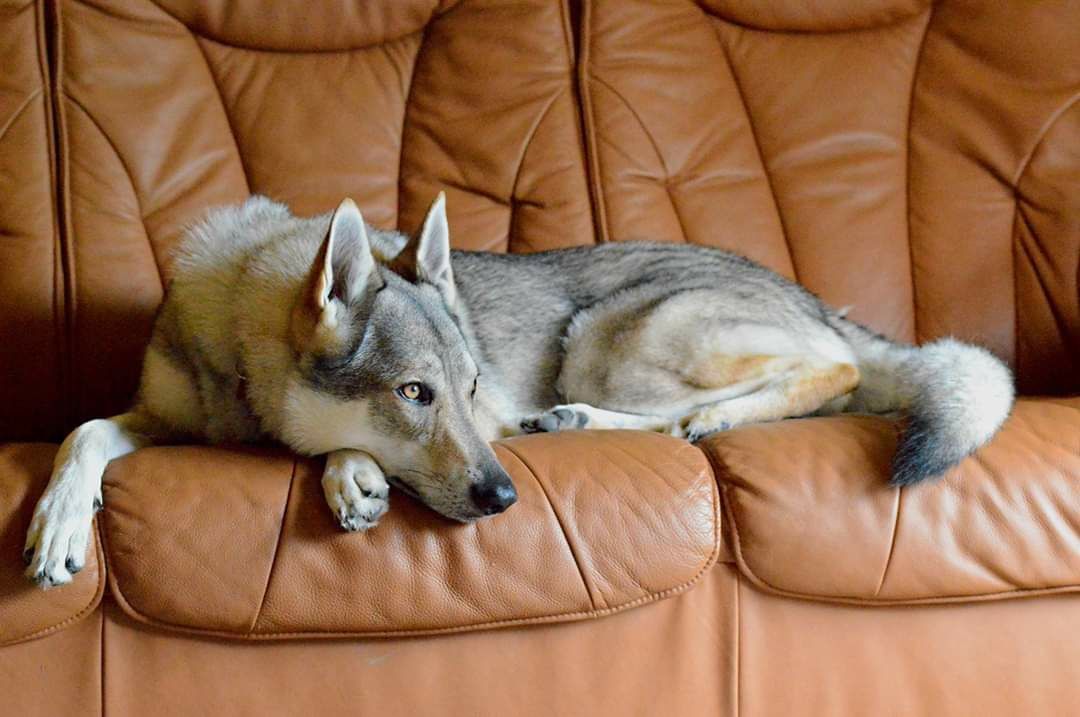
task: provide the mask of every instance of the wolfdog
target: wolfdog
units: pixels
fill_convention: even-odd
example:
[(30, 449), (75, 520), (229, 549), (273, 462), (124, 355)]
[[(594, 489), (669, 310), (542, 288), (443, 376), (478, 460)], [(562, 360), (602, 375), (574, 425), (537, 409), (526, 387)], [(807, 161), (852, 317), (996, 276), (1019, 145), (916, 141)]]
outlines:
[(101, 477), (108, 462), (147, 444), (190, 440), (215, 442), (275, 439), (303, 455), (327, 455), (322, 483), (328, 505), (343, 529), (372, 528), (387, 510), (390, 483), (448, 517), (465, 522), (505, 511), (517, 498), (488, 441), (522, 432), (620, 428), (668, 432), (691, 441), (747, 423), (842, 412), (900, 413), (905, 421), (892, 469), (892, 484), (905, 486), (944, 472), (991, 438), (1007, 418), (1014, 400), (1011, 374), (999, 360), (983, 349), (946, 338), (918, 348), (894, 343), (854, 323), (793, 282), (733, 253), (694, 246), (629, 241), (520, 256), (452, 251), (443, 195), (439, 194), (415, 237), (367, 226), (355, 204), (346, 198), (334, 212), (312, 218), (295, 218), (286, 206), (262, 197), (213, 211), (187, 233), (176, 254), (175, 272), (146, 351), (138, 396), (131, 412), (79, 425), (59, 448), (50, 482), (35, 511), (26, 542), (27, 575), (44, 588), (65, 583), (84, 566), (94, 510), (101, 507)]

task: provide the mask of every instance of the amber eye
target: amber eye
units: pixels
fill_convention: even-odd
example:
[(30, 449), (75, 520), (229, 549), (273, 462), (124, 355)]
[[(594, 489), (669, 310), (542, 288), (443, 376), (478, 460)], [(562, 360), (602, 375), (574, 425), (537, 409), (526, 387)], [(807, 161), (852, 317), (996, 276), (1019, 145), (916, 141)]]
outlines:
[(396, 389), (397, 393), (403, 398), (408, 401), (425, 405), (430, 404), (432, 400), (432, 393), (429, 387), (424, 384), (416, 382), (413, 382), (402, 385)]

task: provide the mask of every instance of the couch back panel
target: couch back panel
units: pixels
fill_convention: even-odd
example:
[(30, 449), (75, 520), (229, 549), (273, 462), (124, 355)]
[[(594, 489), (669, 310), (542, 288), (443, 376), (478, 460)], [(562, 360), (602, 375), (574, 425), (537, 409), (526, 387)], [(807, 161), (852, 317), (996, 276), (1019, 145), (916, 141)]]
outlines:
[(1080, 313), (1076, 278), (1080, 244), (1080, 130), (1080, 4), (894, 0), (805, 3), (731, 0), (591, 0), (584, 5), (581, 84), (599, 232), (606, 241), (648, 237), (718, 246), (741, 252), (803, 283), (833, 305), (854, 307), (850, 316), (896, 339), (924, 341), (950, 334), (986, 345), (1014, 365), (1023, 391), (1065, 393), (1080, 390)]
[(494, 0), (354, 4), (318, 10), (305, 3), (238, 9), (224, 2), (69, 0), (61, 3), (61, 117), (69, 173), (67, 199), (74, 260), (73, 332), (74, 412), (78, 419), (124, 410), (136, 386), (141, 354), (170, 273), (170, 252), (185, 227), (210, 206), (234, 202), (258, 192), (290, 204), (299, 215), (326, 211), (347, 195), (354, 197), (372, 224), (415, 230), (439, 188), (445, 188), (456, 247), (519, 251), (592, 241), (593, 233), (573, 84), (573, 46), (566, 10), (558, 0), (533, 0), (511, 6)]
[(54, 155), (52, 142), (47, 55), (45, 44), (45, 3), (28, 0), (0, 0), (0, 161), (0, 440), (20, 440), (57, 435), (64, 423), (60, 358), (64, 337), (62, 253), (58, 235), (54, 192)]

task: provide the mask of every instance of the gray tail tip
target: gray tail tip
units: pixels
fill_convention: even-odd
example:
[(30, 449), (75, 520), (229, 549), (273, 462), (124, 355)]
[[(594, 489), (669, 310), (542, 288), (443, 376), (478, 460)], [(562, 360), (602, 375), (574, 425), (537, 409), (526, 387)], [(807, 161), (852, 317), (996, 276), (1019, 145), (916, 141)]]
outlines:
[(906, 487), (939, 477), (967, 456), (967, 452), (957, 455), (958, 451), (948, 449), (942, 435), (931, 426), (913, 417), (900, 437), (892, 465), (892, 475), (889, 483), (894, 487)]

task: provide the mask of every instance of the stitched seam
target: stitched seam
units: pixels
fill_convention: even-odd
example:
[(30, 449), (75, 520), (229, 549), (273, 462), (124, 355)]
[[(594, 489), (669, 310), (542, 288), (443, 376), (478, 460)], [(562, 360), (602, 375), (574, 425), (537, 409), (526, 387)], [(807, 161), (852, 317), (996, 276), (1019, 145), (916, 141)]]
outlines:
[(349, 53), (363, 51), (403, 40), (425, 31), (427, 26), (439, 17), (442, 13), (433, 13), (421, 27), (391, 38), (378, 40), (354, 47), (327, 49), (281, 49), (252, 47), (226, 41), (198, 32), (158, 3), (154, 2), (155, 7), (183, 28), (194, 37), (209, 41), (233, 49), (272, 54), (290, 55), (333, 54)]
[(893, 18), (883, 23), (877, 24), (857, 24), (849, 27), (821, 29), (779, 28), (761, 27), (731, 19), (725, 16), (701, 8), (703, 12), (714, 19), (747, 31), (777, 35), (791, 35), (804, 36), (845, 34), (863, 32), (873, 32), (890, 29), (908, 22), (921, 11)]
[(127, 177), (132, 194), (135, 198), (139, 213), (139, 217), (143, 230), (143, 235), (145, 239), (158, 275), (160, 285), (165, 286), (164, 276), (156, 258), (145, 223), (145, 216), (141, 197), (135, 185), (132, 174), (124, 158), (113, 141), (96, 120), (82, 104), (71, 95), (65, 94), (65, 98), (81, 111), (109, 146), (115, 155)]
[(503, 447), (511, 454), (529, 471), (540, 488), (554, 515), (568, 549), (573, 559), (593, 610), (598, 609), (597, 600), (595, 594), (597, 590), (586, 577), (578, 553), (570, 539), (562, 516), (551, 499), (546, 488), (537, 471), (516, 451), (504, 444)]
[(37, 639), (61, 630), (83, 619), (97, 608), (104, 594), (105, 580), (105, 557), (100, 533), (101, 529), (96, 517), (94, 521), (96, 526), (95, 532), (99, 538), (95, 542), (95, 555), (98, 567), (98, 584), (88, 604), (75, 614), (58, 622), (25, 635), (17, 636), (0, 642), (0, 647), (12, 645)]
[(596, 243), (605, 243), (610, 241), (597, 140), (595, 129), (595, 119), (592, 94), (588, 89), (590, 49), (592, 1), (587, 0), (582, 3), (580, 44), (577, 60), (578, 65), (575, 80), (581, 114), (579, 119), (581, 126), (587, 181), (591, 196), (592, 210), (595, 227), (594, 233)]
[(919, 324), (919, 310), (918, 293), (916, 285), (916, 267), (912, 225), (912, 131), (917, 82), (922, 64), (923, 53), (933, 20), (934, 6), (932, 3), (927, 12), (926, 24), (916, 52), (909, 95), (907, 126), (906, 130), (907, 148), (905, 166), (905, 185), (907, 236), (909, 255), (909, 266), (912, 297), (912, 331), (914, 343), (920, 343)]
[(749, 108), (743, 89), (723, 38), (717, 25), (713, 24), (713, 31), (727, 64), (736, 91), (738, 95), (757, 154), (774, 206), (791, 264), (794, 281), (799, 282), (799, 274), (792, 243), (780, 204), (780, 199), (777, 193)]
[(732, 549), (739, 571), (759, 588), (772, 594), (826, 604), (837, 604), (884, 607), (985, 602), (1008, 599), (1018, 599), (1057, 594), (1080, 592), (1080, 584), (1032, 588), (1022, 588), (985, 593), (945, 595), (921, 598), (880, 599), (852, 596), (827, 596), (791, 591), (776, 587), (759, 577), (748, 564), (743, 555), (738, 526), (729, 492), (733, 491), (735, 487), (726, 485), (722, 489), (724, 517), (729, 525), (733, 541)]
[[(1018, 289), (1018, 283), (1016, 279), (1017, 265), (1017, 255), (1021, 253), (1032, 268), (1032, 272), (1046, 301), (1047, 307), (1060, 337), (1068, 337), (1069, 320), (1061, 314), (1060, 307), (1052, 300), (1053, 294), (1046, 284), (1045, 279), (1031, 248), (1022, 240), (1019, 230), (1022, 224), (1031, 235), (1040, 255), (1045, 258), (1046, 254), (1038, 240), (1038, 235), (1023, 211), (1020, 201), (1020, 197), (1018, 193), (1014, 195), (1015, 203), (1015, 210), (1012, 232), (1012, 245), (1014, 284), (1014, 289)], [(1014, 326), (1019, 327), (1019, 311), (1018, 300), (1014, 299)], [(1016, 363), (1019, 367), (1019, 330), (1014, 338)], [(1014, 291), (1014, 297), (1018, 296), (1018, 291)]]
[(547, 118), (554, 105), (562, 96), (566, 90), (562, 88), (552, 96), (539, 114), (536, 121), (531, 128), (526, 137), (518, 162), (511, 188), (509, 200), (510, 216), (507, 231), (507, 249), (509, 252), (513, 243), (513, 233), (516, 211), (516, 197), (517, 189), (529, 149), (539, 128)]
[(281, 523), (275, 545), (273, 555), (258, 608), (248, 630), (253, 631), (258, 622), (263, 610), (274, 570), (279, 553), (285, 528), (285, 524), (298, 464), (298, 461), (294, 458), (288, 487), (281, 515)]
[(899, 522), (900, 520), (901, 502), (904, 490), (902, 487), (897, 489), (894, 513), (894, 518), (889, 546), (883, 570), (876, 589), (873, 596), (879, 595), (884, 585), (885, 581), (893, 556), (897, 540)]
[(1060, 119), (1080, 101), (1080, 90), (1073, 95), (1059, 108), (1053, 112), (1038, 133), (1031, 149), (1023, 159), (1014, 176), (1012, 183), (1014, 189), (1018, 189), (1020, 183), (1028, 170), (1035, 155), (1049, 134), (1057, 124)]
[(237, 130), (232, 116), (226, 103), (223, 88), (215, 72), (200, 38), (196, 37), (195, 44), (213, 84), (222, 108), (222, 112), (226, 119), (244, 178), (246, 191), (251, 194), (251, 185), (248, 168), (240, 149)]
[(20, 106), (16, 109), (9, 119), (0, 129), (0, 140), (2, 140), (8, 131), (35, 98), (42, 94), (42, 88), (31, 91), (27, 96)]
[(401, 128), (399, 140), (398, 182), (398, 191), (395, 224), (400, 225), (400, 221), (402, 205), (402, 199), (404, 192), (404, 173), (405, 139), (410, 111), (417, 70), (427, 37), (428, 24), (420, 30), (420, 37), (413, 60), (412, 70), (410, 74), (408, 86), (405, 94), (403, 107)]
[[(715, 480), (713, 483), (712, 497), (713, 509), (713, 549), (709, 557), (698, 571), (684, 582), (670, 588), (643, 596), (628, 602), (595, 610), (578, 610), (533, 617), (491, 621), (443, 628), (431, 628), (351, 632), (331, 631), (284, 631), (254, 634), (240, 634), (219, 630), (195, 628), (150, 618), (137, 610), (126, 600), (120, 588), (118, 579), (114, 571), (107, 571), (111, 594), (125, 614), (142, 623), (188, 634), (216, 636), (248, 641), (313, 638), (363, 638), (418, 636), (463, 633), (495, 628), (555, 623), (602, 617), (668, 598), (683, 592), (695, 584), (715, 564), (720, 552), (721, 543), (719, 539), (721, 502)], [(108, 553), (106, 549), (104, 562), (108, 563)]]
[(63, 87), (64, 69), (64, 38), (62, 13), (60, 3), (51, 3), (54, 14), (54, 46), (55, 72), (51, 100), (53, 116), (55, 121), (56, 163), (59, 181), (56, 187), (58, 203), (58, 223), (57, 234), (60, 286), (53, 290), (59, 295), (56, 320), (59, 324), (58, 341), (61, 359), (59, 382), (61, 394), (64, 398), (63, 419), (65, 424), (74, 424), (78, 412), (74, 380), (75, 372), (74, 339), (78, 301), (76, 286), (76, 268), (70, 199), (71, 193), (69, 163), (70, 149)]

